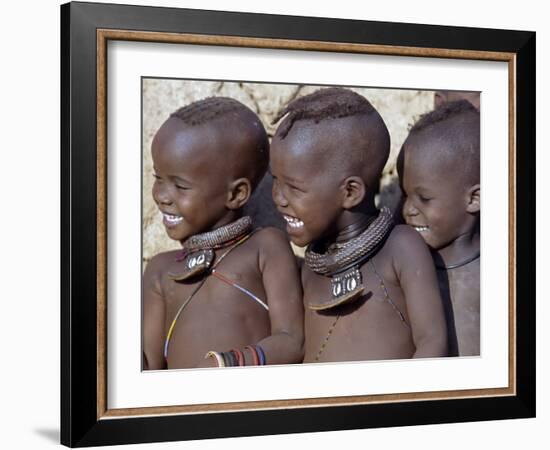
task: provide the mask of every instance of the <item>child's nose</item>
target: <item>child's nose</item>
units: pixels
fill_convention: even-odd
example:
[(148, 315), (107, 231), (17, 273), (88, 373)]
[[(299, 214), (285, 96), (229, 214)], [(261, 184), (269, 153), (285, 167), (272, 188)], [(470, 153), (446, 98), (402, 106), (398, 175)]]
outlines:
[(412, 201), (408, 198), (407, 198), (404, 203), (403, 208), (403, 215), (406, 216), (414, 216), (418, 214), (418, 209), (414, 206)]
[(279, 186), (278, 180), (274, 180), (273, 183), (272, 192), (272, 196), (274, 203), (278, 206), (284, 207), (288, 206), (288, 203), (282, 192), (282, 191)]
[(153, 187), (153, 197), (156, 203), (159, 204), (170, 205), (172, 202), (170, 194), (167, 188), (161, 186), (156, 183)]

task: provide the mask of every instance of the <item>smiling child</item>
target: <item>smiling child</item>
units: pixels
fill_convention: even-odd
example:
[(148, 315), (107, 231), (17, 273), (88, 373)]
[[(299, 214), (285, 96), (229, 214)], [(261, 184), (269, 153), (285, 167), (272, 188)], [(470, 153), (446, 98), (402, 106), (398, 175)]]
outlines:
[(272, 141), (270, 160), (271, 171), (274, 178), (273, 195), (275, 203), (287, 222), (287, 231), (292, 242), (299, 246), (307, 246), (302, 276), (305, 310), (305, 362), (364, 360), (446, 356), (447, 352), (445, 320), (435, 272), (428, 249), (419, 234), (406, 225), (394, 226), (389, 209), (376, 210), (374, 200), (382, 171), (388, 157), (390, 144), (388, 131), (380, 115), (364, 97), (348, 89), (328, 88), (292, 101), (281, 114), (282, 120)]
[(234, 99), (223, 97), (212, 97), (186, 106), (176, 111), (167, 119), (154, 136), (152, 147), (155, 180), (152, 193), (161, 215), (168, 236), (182, 243), (182, 250), (157, 254), (148, 264), (143, 277), (143, 343), (144, 369), (153, 369), (295, 363), (301, 362), (303, 354), (303, 321), (302, 294), (296, 262), (288, 242), (281, 231), (269, 227), (253, 232), (250, 217), (242, 215), (242, 209), (267, 168), (269, 148), (266, 132), (258, 117), (248, 108)]
[(419, 233), (431, 249), (437, 270), (441, 293), (446, 309), (450, 355), (471, 356), (480, 354), (480, 307), (479, 303), (480, 237), (480, 121), (478, 111), (466, 99), (444, 104), (418, 121), (411, 130), (401, 150), (398, 161), (400, 179), (406, 198), (403, 208), (403, 215), (407, 223)]

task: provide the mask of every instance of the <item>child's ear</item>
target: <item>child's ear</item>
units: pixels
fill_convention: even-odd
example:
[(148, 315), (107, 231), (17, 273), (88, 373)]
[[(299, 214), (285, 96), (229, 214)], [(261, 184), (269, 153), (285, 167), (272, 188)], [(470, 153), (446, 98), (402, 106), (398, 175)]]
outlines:
[(235, 210), (241, 208), (247, 202), (251, 195), (252, 191), (252, 187), (250, 181), (246, 178), (238, 178), (230, 183), (227, 193), (227, 199), (225, 204), (228, 209)]
[(344, 196), (342, 207), (345, 209), (350, 209), (356, 206), (362, 202), (366, 194), (366, 187), (363, 180), (357, 176), (352, 176), (345, 179), (342, 187)]
[(467, 204), (466, 211), (469, 213), (478, 213), (480, 210), (480, 184), (477, 184), (470, 187), (467, 194)]

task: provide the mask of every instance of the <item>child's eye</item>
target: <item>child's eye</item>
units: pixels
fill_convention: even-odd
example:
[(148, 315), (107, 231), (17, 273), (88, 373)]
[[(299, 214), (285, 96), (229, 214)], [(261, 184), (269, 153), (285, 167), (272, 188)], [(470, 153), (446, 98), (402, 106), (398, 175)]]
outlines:
[(421, 202), (425, 203), (430, 201), (432, 199), (421, 195), (419, 195), (419, 198)]
[(161, 180), (161, 177), (154, 173), (153, 172), (153, 176), (155, 180)]
[(304, 193), (302, 192), (304, 191), (299, 188), (295, 186), (291, 185), (289, 185), (289, 187), (293, 192), (298, 193)]
[(175, 187), (180, 190), (187, 190), (191, 189), (189, 187), (176, 184)]
[(292, 196), (298, 197), (302, 195), (303, 193), (304, 192), (295, 187), (289, 186), (290, 194)]

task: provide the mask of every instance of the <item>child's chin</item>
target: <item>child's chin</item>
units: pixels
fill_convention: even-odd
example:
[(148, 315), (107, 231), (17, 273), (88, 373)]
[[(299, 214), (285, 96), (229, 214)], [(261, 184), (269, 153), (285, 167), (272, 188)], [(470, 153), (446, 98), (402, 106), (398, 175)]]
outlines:
[(289, 234), (289, 238), (292, 243), (296, 246), (301, 247), (305, 247), (310, 244), (311, 240), (308, 240), (304, 238), (291, 236)]
[(166, 228), (166, 232), (169, 238), (176, 241), (182, 241), (186, 240), (189, 236), (187, 236), (187, 234), (181, 232), (174, 229)]

